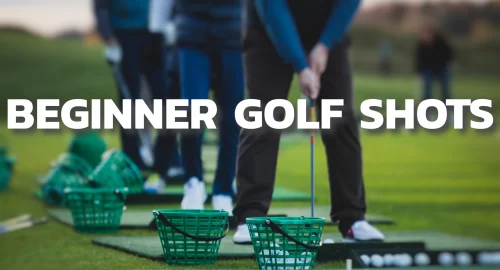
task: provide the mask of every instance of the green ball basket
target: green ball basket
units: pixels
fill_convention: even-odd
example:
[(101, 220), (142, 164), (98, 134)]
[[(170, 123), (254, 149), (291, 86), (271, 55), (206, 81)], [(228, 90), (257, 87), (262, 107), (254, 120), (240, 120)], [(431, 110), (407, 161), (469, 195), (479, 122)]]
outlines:
[(246, 222), (250, 232), (252, 243), (260, 270), (275, 270), (312, 269), (316, 260), (317, 252), (321, 245), (321, 237), (326, 219), (321, 218), (301, 217), (263, 217), (261, 218), (247, 218)]
[(122, 216), (125, 206), (125, 200), (128, 192), (127, 188), (118, 189), (68, 188), (65, 191), (65, 198), (68, 203), (73, 219), (73, 223), (76, 231), (83, 233), (116, 233), (119, 229)]
[(171, 265), (201, 265), (214, 264), (218, 255), (221, 239), (225, 237), (229, 228), (228, 221), (228, 212), (213, 210), (155, 210), (153, 213), (157, 226), (160, 239), (166, 262)]
[(11, 176), (11, 169), (8, 167), (4, 165), (0, 165), (0, 191), (5, 191), (9, 188), (10, 184)]
[(54, 205), (65, 205), (64, 194), (64, 189), (69, 188), (86, 187), (88, 184), (88, 177), (92, 172), (92, 168), (86, 161), (75, 155), (67, 153), (65, 153), (58, 158), (44, 180), (43, 189), (42, 187), (44, 200), (48, 203)]
[(126, 187), (129, 189), (129, 193), (140, 193), (143, 189), (143, 177), (141, 171), (131, 159), (123, 152), (115, 150), (111, 150), (104, 153), (102, 162), (98, 165), (90, 177), (90, 179), (95, 187), (118, 188)]
[(82, 133), (76, 134), (69, 143), (68, 152), (78, 156), (88, 162), (93, 169), (100, 163), (102, 154), (106, 151), (107, 146), (105, 141), (102, 138), (97, 131), (88, 131)]

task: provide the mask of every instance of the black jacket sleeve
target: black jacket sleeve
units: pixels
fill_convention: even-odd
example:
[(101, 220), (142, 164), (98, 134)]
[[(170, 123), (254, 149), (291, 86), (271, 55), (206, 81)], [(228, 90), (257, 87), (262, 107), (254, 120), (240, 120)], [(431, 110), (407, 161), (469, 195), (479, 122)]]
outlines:
[(108, 40), (113, 37), (113, 33), (110, 16), (110, 8), (111, 0), (93, 0), (93, 10), (96, 22), (97, 30), (101, 36), (104, 40)]

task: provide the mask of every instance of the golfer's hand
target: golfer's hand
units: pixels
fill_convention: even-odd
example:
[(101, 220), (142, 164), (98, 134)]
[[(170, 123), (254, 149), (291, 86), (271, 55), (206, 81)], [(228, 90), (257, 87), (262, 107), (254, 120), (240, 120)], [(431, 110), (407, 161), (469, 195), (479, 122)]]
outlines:
[(318, 74), (314, 72), (313, 71), (310, 67), (303, 69), (299, 74), (299, 86), (303, 94), (309, 97), (314, 100), (319, 96), (320, 87), (320, 83)]
[(121, 63), (122, 59), (122, 50), (118, 43), (113, 40), (111, 40), (106, 43), (106, 46), (104, 52), (105, 57), (109, 64), (117, 64)]
[(319, 43), (315, 45), (315, 46), (311, 51), (309, 55), (309, 63), (313, 72), (317, 73), (319, 77), (325, 70), (327, 65), (329, 52), (328, 48), (322, 43)]

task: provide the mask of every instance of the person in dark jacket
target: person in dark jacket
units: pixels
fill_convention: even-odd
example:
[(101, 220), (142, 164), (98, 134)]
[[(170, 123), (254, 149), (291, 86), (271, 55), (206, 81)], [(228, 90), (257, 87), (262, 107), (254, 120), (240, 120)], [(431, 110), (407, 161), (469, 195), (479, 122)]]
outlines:
[[(149, 31), (149, 22), (150, 0), (94, 0), (93, 2), (98, 31), (105, 43), (105, 56), (108, 62), (113, 68), (119, 91), (120, 101), (127, 98), (138, 99), (141, 85), (141, 74), (145, 77), (154, 99), (167, 99), (168, 95), (163, 78), (164, 67), (163, 62), (164, 58), (163, 51), (163, 36), (159, 33), (153, 33)], [(152, 155), (154, 162), (153, 169), (165, 180), (175, 142), (175, 134), (160, 130), (156, 139)], [(120, 129), (122, 150), (142, 169), (147, 169), (139, 150), (144, 140), (139, 137), (141, 131)], [(123, 76), (123, 81), (118, 78)]]
[[(355, 115), (353, 101), (352, 78), (348, 53), (349, 43), (346, 33), (361, 0), (317, 0), (313, 1), (291, 0), (254, 0), (248, 2), (247, 6), (243, 52), (246, 88), (248, 92), (248, 98), (260, 100), (262, 108), (273, 99), (287, 99), (290, 86), (294, 75), (298, 74), (299, 86), (303, 94), (316, 101), (318, 115), (321, 113), (321, 99), (344, 99), (344, 104), (341, 122), (333, 122), (332, 129), (320, 130), (326, 152), (331, 193), (331, 219), (339, 222), (339, 229), (346, 241), (380, 241), (384, 239), (383, 234), (365, 221), (366, 208), (364, 183), (362, 169), (362, 155), (358, 127)], [(251, 242), (248, 227), (244, 224), (246, 218), (266, 216), (272, 200), (280, 138), (280, 132), (267, 126), (256, 130), (242, 129), (239, 140), (237, 171), (237, 202), (233, 213), (240, 223), (232, 240), (239, 245)]]
[[(196, 0), (184, 0), (176, 2), (176, 45), (178, 49), (181, 93), (181, 98), (190, 100), (195, 99), (208, 99), (210, 86), (215, 84), (214, 96), (217, 103), (220, 122), (218, 127), (219, 133), (219, 148), (216, 171), (212, 191), (212, 203), (214, 209), (228, 211), (232, 215), (232, 203), (233, 189), (232, 184), (234, 180), (239, 129), (234, 114), (236, 106), (244, 97), (244, 87), (241, 48), (241, 0), (220, 0), (216, 1)], [(181, 204), (182, 209), (203, 209), (206, 198), (201, 157), (202, 141), (202, 131), (198, 132), (188, 132), (181, 134), (181, 149), (185, 174), (184, 197)]]
[(451, 98), (451, 66), (454, 59), (454, 52), (452, 47), (442, 34), (437, 31), (434, 27), (427, 25), (421, 29), (418, 39), (418, 42), (415, 55), (416, 63), (416, 70), (423, 82), (423, 100), (432, 98), (432, 85), (434, 81), (440, 81), (442, 92), (442, 98), (445, 100)]

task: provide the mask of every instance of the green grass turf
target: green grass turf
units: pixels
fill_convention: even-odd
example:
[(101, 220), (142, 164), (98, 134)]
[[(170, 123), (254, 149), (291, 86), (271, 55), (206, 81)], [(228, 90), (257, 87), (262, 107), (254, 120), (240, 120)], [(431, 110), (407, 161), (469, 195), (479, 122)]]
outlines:
[[(500, 195), (500, 137), (497, 130), (484, 133), (468, 131), (463, 134), (459, 132), (433, 133), (420, 131), (414, 134), (385, 132), (378, 134), (362, 133), (367, 197), (370, 213), (387, 216), (396, 220), (397, 227), (380, 227), (384, 230), (402, 230), (419, 229), (434, 230), (486, 239), (500, 240)], [(0, 107), (6, 108), (7, 98), (87, 98), (103, 98), (114, 97), (115, 91), (110, 73), (103, 61), (100, 48), (89, 48), (75, 42), (58, 42), (2, 33), (0, 47)], [(185, 269), (181, 267), (169, 267), (164, 264), (135, 257), (92, 245), (91, 240), (93, 236), (77, 234), (69, 228), (51, 220), (47, 225), (0, 236), (0, 269)], [(1, 122), (0, 133), (6, 134), (12, 153), (19, 158), (10, 192), (0, 194), (0, 221), (27, 212), (39, 216), (47, 214), (47, 208), (34, 198), (32, 194), (37, 187), (35, 177), (47, 171), (48, 163), (64, 151), (71, 134), (34, 132), (6, 133), (6, 122)], [(415, 97), (416, 80), (408, 76), (383, 79), (369, 75), (355, 76), (357, 103), (366, 98), (395, 98), (399, 100)], [(309, 189), (309, 168), (308, 139), (284, 150), (280, 154), (277, 183), (298, 191)], [(455, 79), (455, 95), (460, 98), (491, 98), (495, 104), (500, 100), (499, 79), (466, 76)], [(317, 145), (317, 199), (319, 204), (328, 204), (329, 196), (324, 154), (320, 141)], [(249, 261), (225, 261), (203, 269), (241, 269), (256, 268), (256, 263)], [(116, 133), (104, 133), (111, 146), (117, 146)], [(152, 235), (144, 231), (122, 231), (118, 235)], [(275, 206), (308, 205), (303, 203), (276, 203)], [(291, 100), (299, 95), (295, 86), (291, 93)], [(157, 205), (140, 209), (162, 208), (167, 206)], [(338, 263), (319, 267), (342, 267)], [(5, 109), (0, 111), (1, 119), (7, 114)], [(498, 116), (498, 108), (494, 107)]]

